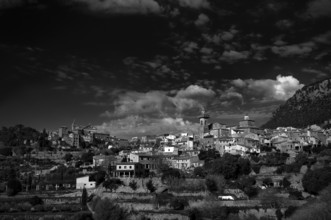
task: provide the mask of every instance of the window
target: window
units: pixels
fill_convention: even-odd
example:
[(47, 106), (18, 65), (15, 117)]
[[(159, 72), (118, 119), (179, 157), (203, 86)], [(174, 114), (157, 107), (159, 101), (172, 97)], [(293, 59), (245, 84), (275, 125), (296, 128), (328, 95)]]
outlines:
[(132, 169), (132, 166), (129, 166), (130, 169)]
[(119, 166), (119, 169), (121, 169), (121, 166)]
[(126, 169), (126, 166), (124, 166), (124, 169)]

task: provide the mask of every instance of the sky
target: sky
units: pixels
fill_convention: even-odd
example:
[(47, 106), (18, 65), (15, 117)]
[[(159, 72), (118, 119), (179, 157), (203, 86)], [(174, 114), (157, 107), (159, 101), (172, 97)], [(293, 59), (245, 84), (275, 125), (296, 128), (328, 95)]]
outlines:
[(80, 125), (94, 124), (100, 130), (119, 137), (128, 137), (145, 135), (196, 131), (200, 113), (203, 109), (210, 114), (210, 121), (235, 126), (247, 114), (259, 126), (266, 122), (278, 106), (285, 103), (296, 91), (304, 86), (331, 76), (331, 0), (257, 0), (253, 1), (237, 0), (17, 0), (0, 0), (0, 126), (10, 126), (21, 124), (39, 129), (54, 130), (63, 125), (70, 126), (73, 121)]

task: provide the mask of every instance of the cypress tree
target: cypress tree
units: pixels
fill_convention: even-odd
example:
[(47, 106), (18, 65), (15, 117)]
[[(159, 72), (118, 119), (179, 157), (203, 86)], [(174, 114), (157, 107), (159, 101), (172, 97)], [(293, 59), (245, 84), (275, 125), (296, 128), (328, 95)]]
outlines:
[(86, 210), (87, 206), (87, 198), (88, 194), (87, 196), (87, 191), (85, 187), (84, 186), (82, 194), (81, 201), (82, 210)]

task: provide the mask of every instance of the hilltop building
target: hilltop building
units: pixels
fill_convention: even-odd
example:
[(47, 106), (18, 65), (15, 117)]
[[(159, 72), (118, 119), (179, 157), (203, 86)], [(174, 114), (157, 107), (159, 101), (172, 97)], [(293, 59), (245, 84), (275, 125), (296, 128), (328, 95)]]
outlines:
[(202, 109), (201, 115), (198, 117), (200, 122), (199, 129), (199, 136), (202, 140), (203, 138), (205, 134), (205, 133), (209, 133), (208, 123), (207, 125), (208, 119), (211, 117), (203, 110)]

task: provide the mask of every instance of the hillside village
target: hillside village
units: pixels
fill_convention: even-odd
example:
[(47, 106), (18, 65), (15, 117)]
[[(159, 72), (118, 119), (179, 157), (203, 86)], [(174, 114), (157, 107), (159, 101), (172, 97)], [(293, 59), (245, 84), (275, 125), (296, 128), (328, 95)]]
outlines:
[(129, 140), (116, 137), (100, 132), (93, 125), (79, 126), (74, 123), (70, 128), (64, 126), (55, 131), (38, 131), (21, 125), (1, 129), (0, 158), (0, 219), (91, 219), (100, 213), (99, 201), (107, 202), (126, 213), (126, 217), (113, 219), (282, 219), (289, 218), (294, 211), (318, 195), (318, 192), (328, 185), (331, 180), (330, 162), (331, 158), (331, 130), (323, 129), (314, 124), (303, 129), (289, 127), (280, 127), (276, 129), (261, 129), (256, 126), (254, 120), (247, 115), (233, 127), (213, 121), (206, 112), (202, 111), (199, 119), (199, 131), (195, 134), (189, 133), (150, 135), (135, 137)]

